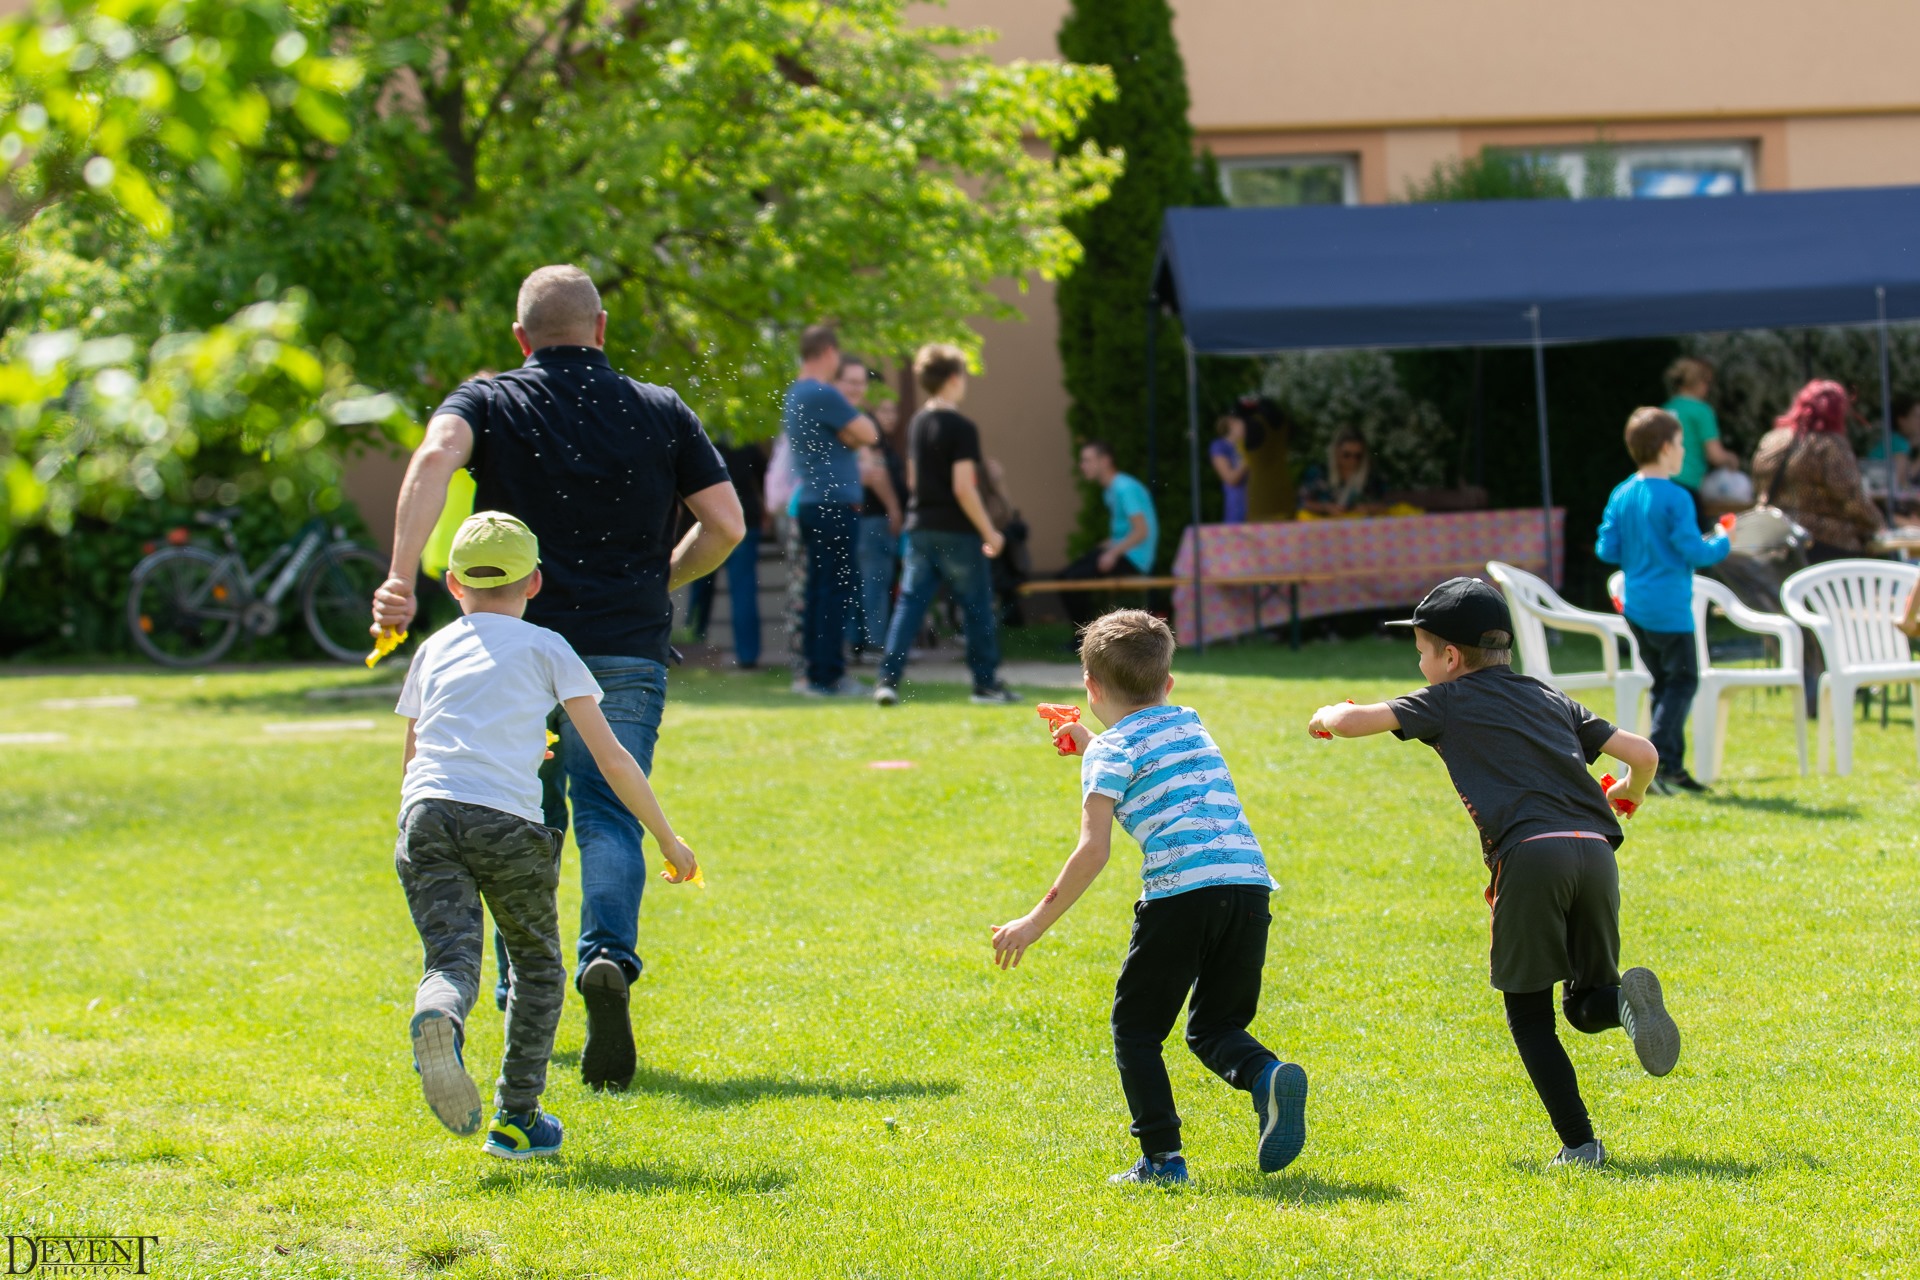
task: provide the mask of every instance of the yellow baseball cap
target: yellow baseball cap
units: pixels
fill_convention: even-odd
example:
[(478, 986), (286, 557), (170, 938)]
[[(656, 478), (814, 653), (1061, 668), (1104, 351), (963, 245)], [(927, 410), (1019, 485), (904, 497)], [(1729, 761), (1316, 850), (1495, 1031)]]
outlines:
[(476, 512), (462, 522), (454, 535), (449, 558), (449, 568), (456, 580), (469, 587), (501, 586), (527, 577), (539, 566), (538, 539), (522, 521), (501, 511)]

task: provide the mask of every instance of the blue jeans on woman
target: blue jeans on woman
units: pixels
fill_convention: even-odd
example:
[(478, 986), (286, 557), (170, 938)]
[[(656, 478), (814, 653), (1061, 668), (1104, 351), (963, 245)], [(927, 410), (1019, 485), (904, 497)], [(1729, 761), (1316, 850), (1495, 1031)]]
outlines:
[(690, 589), (689, 619), (701, 641), (706, 639), (716, 581), (724, 573), (728, 589), (735, 662), (740, 667), (751, 668), (758, 664), (762, 642), (758, 595), (757, 569), (761, 538), (760, 528), (750, 526), (721, 569), (693, 583)]
[(857, 617), (849, 627), (849, 642), (869, 650), (879, 650), (886, 640), (894, 572), (898, 556), (899, 539), (891, 530), (887, 516), (863, 516), (859, 519), (856, 536), (856, 558), (860, 581), (859, 607)]
[(908, 532), (902, 591), (888, 628), (887, 649), (878, 680), (883, 685), (896, 688), (904, 674), (908, 651), (942, 582), (946, 583), (965, 616), (967, 660), (976, 690), (995, 686), (999, 661), (990, 569), (978, 534), (921, 530)]
[[(553, 746), (555, 758), (542, 769), (544, 823), (565, 832), (571, 803), (583, 895), (574, 984), (591, 960), (601, 955), (616, 960), (632, 983), (643, 967), (636, 952), (638, 916), (647, 873), (642, 827), (606, 781), (578, 733), (563, 713), (555, 712), (559, 740)], [(644, 773), (650, 773), (666, 694), (667, 669), (659, 662), (637, 657), (585, 656), (583, 660), (604, 692), (600, 706), (617, 740), (632, 754)], [(500, 978), (495, 1000), (504, 1000), (508, 961), (497, 930), (495, 939)]]

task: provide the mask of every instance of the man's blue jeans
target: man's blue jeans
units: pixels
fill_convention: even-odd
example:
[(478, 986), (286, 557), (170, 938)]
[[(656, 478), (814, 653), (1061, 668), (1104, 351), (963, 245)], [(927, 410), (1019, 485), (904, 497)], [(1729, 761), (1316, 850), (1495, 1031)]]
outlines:
[(894, 571), (898, 556), (899, 538), (892, 532), (887, 516), (863, 516), (858, 519), (856, 541), (856, 559), (860, 581), (858, 619), (848, 627), (849, 641), (869, 650), (881, 649), (886, 639)]
[(803, 630), (807, 682), (816, 687), (837, 686), (846, 672), (845, 644), (848, 606), (859, 589), (854, 553), (858, 508), (850, 503), (808, 503), (797, 508), (797, 519), (807, 554), (807, 575)]
[(999, 659), (990, 570), (978, 534), (916, 530), (908, 534), (902, 591), (889, 626), (886, 655), (878, 678), (883, 685), (897, 686), (903, 674), (909, 649), (943, 580), (965, 613), (967, 660), (976, 689), (990, 687), (996, 682)]
[[(642, 828), (607, 783), (579, 735), (564, 714), (556, 713), (558, 740), (554, 745), (555, 758), (542, 771), (545, 824), (563, 831), (568, 827), (568, 799), (571, 803), (583, 895), (574, 984), (591, 959), (604, 955), (620, 964), (630, 982), (637, 978), (643, 965), (636, 953), (638, 916), (647, 874)], [(588, 656), (583, 659), (604, 692), (600, 706), (618, 740), (631, 753), (644, 772), (650, 773), (666, 694), (667, 672), (663, 665), (645, 658)], [(508, 963), (497, 931), (496, 954), (503, 985)]]

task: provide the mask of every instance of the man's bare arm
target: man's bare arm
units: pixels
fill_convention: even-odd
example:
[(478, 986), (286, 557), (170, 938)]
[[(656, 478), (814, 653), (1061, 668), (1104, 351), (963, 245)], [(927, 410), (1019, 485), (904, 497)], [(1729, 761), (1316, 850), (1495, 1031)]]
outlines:
[(696, 522), (672, 553), (669, 591), (704, 577), (720, 567), (745, 536), (744, 514), (736, 491), (730, 481), (724, 481), (685, 497), (685, 501)]
[(397, 502), (394, 539), (388, 578), (375, 592), (371, 633), (377, 636), (388, 630), (407, 630), (417, 607), (414, 590), (423, 551), (444, 508), (452, 474), (471, 459), (474, 439), (470, 423), (456, 414), (440, 414), (430, 420), (423, 441), (411, 457)]
[(879, 440), (878, 428), (871, 418), (864, 414), (859, 414), (837, 433), (837, 438), (849, 448), (855, 448), (878, 445)]
[(971, 460), (961, 460), (952, 464), (951, 485), (956, 501), (981, 536), (985, 553), (990, 557), (997, 556), (1004, 543), (1004, 537), (994, 528), (979, 492), (976, 464)]

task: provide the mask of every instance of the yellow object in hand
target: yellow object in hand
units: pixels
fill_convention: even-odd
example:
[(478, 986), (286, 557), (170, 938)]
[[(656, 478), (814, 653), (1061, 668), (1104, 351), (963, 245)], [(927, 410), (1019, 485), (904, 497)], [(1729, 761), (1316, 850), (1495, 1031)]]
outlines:
[(390, 654), (408, 639), (408, 632), (388, 629), (377, 639), (373, 651), (365, 658), (365, 664), (370, 670), (383, 658)]
[[(702, 888), (706, 887), (704, 879), (704, 868), (697, 862), (691, 875), (683, 881), (676, 877), (673, 865), (670, 861), (662, 868), (662, 876), (670, 883), (687, 883)], [(685, 846), (691, 852), (690, 846)]]

